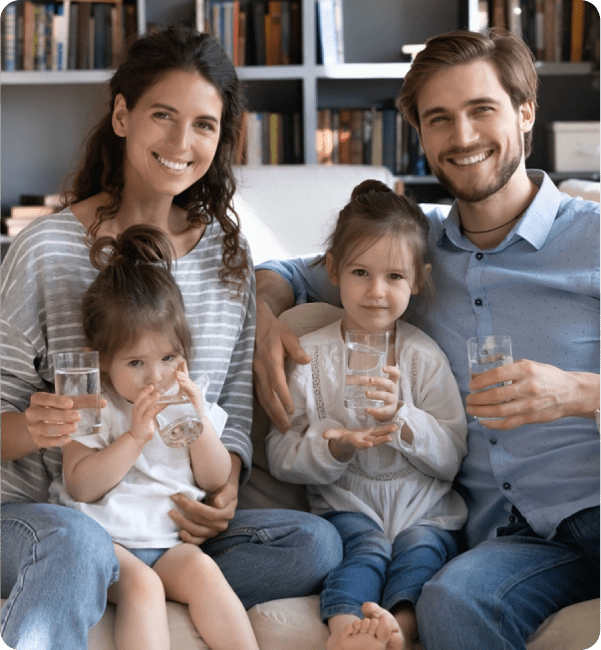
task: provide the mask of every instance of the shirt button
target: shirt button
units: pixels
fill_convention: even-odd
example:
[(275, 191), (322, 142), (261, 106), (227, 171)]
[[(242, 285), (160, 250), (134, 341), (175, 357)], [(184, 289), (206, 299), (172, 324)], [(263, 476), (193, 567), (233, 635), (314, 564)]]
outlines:
[(482, 306), (483, 302), (482, 299), (479, 298), (474, 301), (476, 306)]
[(503, 485), (503, 489), (508, 490), (511, 488), (511, 484), (507, 482), (506, 481)]
[(514, 523), (516, 521), (516, 517), (512, 515), (509, 518), (509, 522), (512, 523)]
[(482, 260), (483, 256), (483, 254), (479, 252), (479, 253), (476, 254), (476, 259), (478, 260)]
[(493, 438), (490, 439), (490, 443), (493, 445), (497, 444), (497, 439), (493, 437)]

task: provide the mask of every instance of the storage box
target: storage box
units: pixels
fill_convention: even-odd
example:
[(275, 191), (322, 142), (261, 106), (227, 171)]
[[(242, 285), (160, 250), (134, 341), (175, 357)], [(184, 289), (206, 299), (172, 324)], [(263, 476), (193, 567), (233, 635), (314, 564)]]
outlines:
[(600, 122), (554, 122), (549, 125), (550, 137), (551, 171), (564, 172), (571, 172), (600, 171)]

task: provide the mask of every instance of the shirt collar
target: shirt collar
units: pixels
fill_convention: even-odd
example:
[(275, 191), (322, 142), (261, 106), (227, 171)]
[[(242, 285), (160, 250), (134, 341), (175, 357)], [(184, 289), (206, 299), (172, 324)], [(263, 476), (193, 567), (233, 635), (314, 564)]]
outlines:
[[(527, 170), (528, 176), (533, 183), (539, 187), (537, 194), (521, 218), (495, 250), (501, 250), (520, 237), (529, 242), (537, 251), (544, 245), (554, 221), (561, 202), (561, 194), (553, 182), (545, 172), (540, 170)], [(455, 201), (444, 224), (438, 244), (442, 244), (444, 237), (448, 238), (452, 243), (460, 248), (471, 251), (478, 250), (477, 246), (461, 233), (457, 201)]]

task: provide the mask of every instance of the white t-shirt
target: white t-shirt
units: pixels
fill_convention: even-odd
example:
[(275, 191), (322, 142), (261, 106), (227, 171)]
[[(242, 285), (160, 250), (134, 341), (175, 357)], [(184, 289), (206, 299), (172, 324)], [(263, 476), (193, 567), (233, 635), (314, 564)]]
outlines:
[[(94, 503), (84, 503), (74, 500), (68, 492), (62, 478), (55, 479), (50, 489), (51, 500), (73, 508), (88, 515), (103, 526), (114, 541), (130, 548), (169, 548), (181, 542), (178, 535), (180, 528), (169, 516), (168, 512), (176, 507), (170, 496), (180, 493), (191, 499), (201, 501), (207, 494), (195, 484), (190, 462), (189, 448), (170, 448), (163, 443), (157, 430), (132, 467), (119, 484)], [(102, 396), (108, 400), (108, 406), (102, 409), (102, 433), (92, 435), (74, 436), (77, 441), (90, 448), (104, 449), (130, 429), (132, 404), (111, 392)], [(205, 414), (221, 437), (228, 415), (216, 404), (208, 405), (205, 400)], [(167, 413), (171, 407), (162, 412)]]

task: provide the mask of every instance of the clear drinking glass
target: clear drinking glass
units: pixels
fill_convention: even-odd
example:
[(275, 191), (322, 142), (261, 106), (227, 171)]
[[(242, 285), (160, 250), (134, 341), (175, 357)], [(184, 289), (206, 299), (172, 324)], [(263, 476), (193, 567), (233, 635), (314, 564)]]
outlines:
[[(500, 366), (507, 365), (513, 363), (512, 349), (512, 343), (510, 335), (489, 335), (491, 336), (476, 337), (470, 338), (467, 342), (469, 370), (470, 374), (470, 380), (479, 374)], [(505, 382), (502, 384), (496, 384), (482, 390), (488, 390), (511, 382)], [(480, 417), (479, 420), (496, 420), (501, 418), (484, 418)]]
[(78, 424), (78, 434), (93, 434), (101, 432), (100, 379), (98, 352), (63, 352), (54, 354), (53, 358), (55, 374), (55, 394), (69, 397), (73, 402), (73, 407), (81, 412), (81, 419)]
[(383, 377), (382, 367), (386, 365), (388, 350), (388, 332), (375, 332), (360, 330), (348, 330), (345, 335), (345, 380), (344, 403), (347, 408), (363, 412), (366, 408), (376, 408), (384, 405), (384, 401), (371, 399), (366, 396), (366, 391), (371, 389), (365, 385), (365, 380), (374, 377)]
[[(187, 396), (182, 393), (174, 375), (172, 383), (159, 394), (158, 403), (167, 405), (156, 418), (160, 437), (166, 446), (173, 448), (186, 447), (199, 437), (203, 430), (203, 425), (197, 412)], [(208, 381), (207, 377), (203, 375), (201, 389), (204, 394)]]

